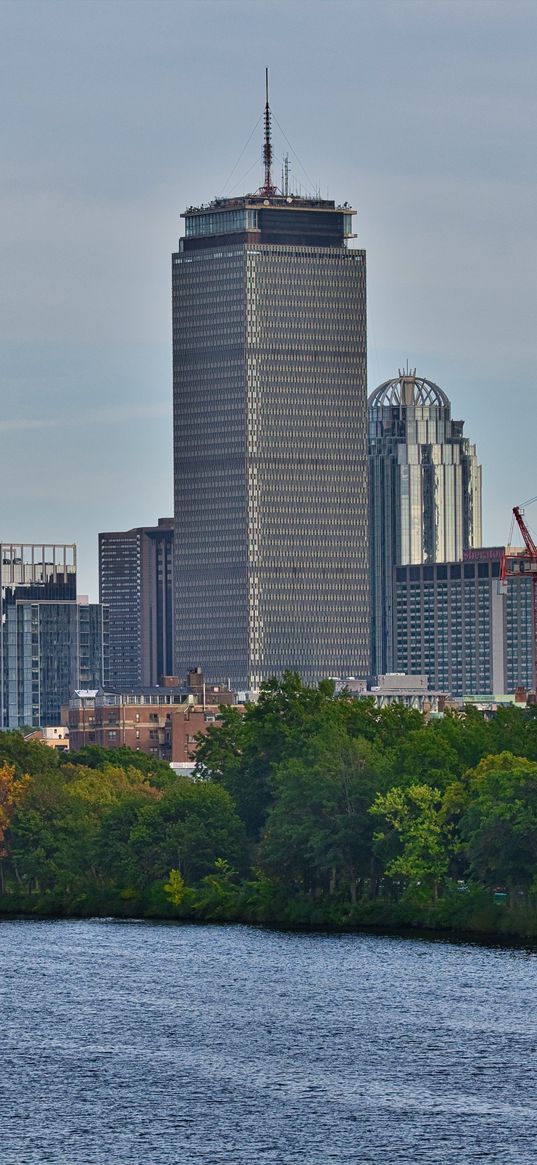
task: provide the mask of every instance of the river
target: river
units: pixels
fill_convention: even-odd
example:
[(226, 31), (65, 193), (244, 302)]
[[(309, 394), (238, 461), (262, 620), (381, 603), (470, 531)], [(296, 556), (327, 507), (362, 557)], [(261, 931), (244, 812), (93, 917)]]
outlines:
[(537, 954), (531, 951), (397, 937), (284, 933), (239, 926), (196, 926), (103, 920), (69, 921), (0, 921), (1, 998), (0, 1159), (2, 1165), (290, 1165), (369, 1165), (491, 1163), (533, 1165), (537, 1158), (537, 1096), (535, 1078), (537, 1043)]

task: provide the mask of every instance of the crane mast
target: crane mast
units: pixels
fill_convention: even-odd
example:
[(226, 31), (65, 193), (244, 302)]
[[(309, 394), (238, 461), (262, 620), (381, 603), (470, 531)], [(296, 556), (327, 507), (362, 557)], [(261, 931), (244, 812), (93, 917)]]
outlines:
[(537, 546), (534, 541), (524, 520), (520, 505), (513, 507), (513, 514), (521, 533), (526, 548), (525, 552), (532, 560), (537, 560)]

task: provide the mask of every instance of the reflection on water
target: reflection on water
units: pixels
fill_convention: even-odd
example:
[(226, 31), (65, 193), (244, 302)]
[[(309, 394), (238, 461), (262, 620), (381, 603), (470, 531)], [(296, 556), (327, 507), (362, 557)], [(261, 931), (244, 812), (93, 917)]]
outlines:
[(88, 922), (8, 921), (0, 922), (2, 1067), (0, 1087), (1, 1165), (254, 1165), (258, 1163), (324, 1165), (399, 1165), (472, 1162), (533, 1165), (537, 1158), (537, 1094), (534, 1078), (537, 1038), (537, 956), (531, 952), (368, 935), (327, 936), (269, 932), (245, 927), (179, 926), (97, 920)]

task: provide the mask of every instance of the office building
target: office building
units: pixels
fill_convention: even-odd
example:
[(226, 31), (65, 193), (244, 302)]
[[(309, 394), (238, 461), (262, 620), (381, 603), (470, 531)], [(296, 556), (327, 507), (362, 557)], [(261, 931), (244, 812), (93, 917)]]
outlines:
[[(234, 688), (255, 690), (263, 679), (292, 668), (309, 684), (333, 674), (369, 671), (369, 607), (367, 502), (366, 299), (365, 251), (349, 248), (354, 210), (330, 200), (282, 193), (271, 182), (269, 132), (265, 136), (265, 185), (255, 194), (213, 201), (209, 206), (189, 207), (184, 214), (184, 234), (172, 259), (173, 301), (176, 669), (182, 673), (195, 660), (211, 678), (229, 677)], [(268, 103), (264, 126), (270, 127)]]
[(450, 400), (439, 386), (417, 375), (415, 371), (405, 372), (379, 386), (369, 397), (369, 455), (372, 635), (372, 671), (379, 673), (393, 670), (393, 569), (395, 565), (461, 561), (465, 549), (481, 546), (481, 469), (477, 462), (476, 449), (464, 435), (464, 421), (452, 420)]
[(107, 610), (98, 604), (91, 604), (76, 594), (76, 547), (72, 545), (37, 545), (2, 543), (0, 547), (1, 579), (0, 666), (0, 724), (1, 728), (44, 727), (60, 724), (61, 706), (67, 702), (72, 691), (83, 686), (95, 687), (102, 683), (107, 646)]
[(128, 531), (99, 533), (99, 575), (100, 601), (109, 608), (109, 653), (105, 684), (121, 687), (157, 684), (161, 676), (173, 674), (173, 519), (161, 518), (157, 526), (134, 528)]
[(395, 566), (395, 621), (393, 650), (396, 671), (427, 674), (430, 686), (458, 696), (493, 693), (514, 693), (521, 688), (528, 690), (534, 686), (533, 665), (533, 615), (532, 580), (530, 575), (501, 581), (502, 547), (463, 551), (463, 562)]

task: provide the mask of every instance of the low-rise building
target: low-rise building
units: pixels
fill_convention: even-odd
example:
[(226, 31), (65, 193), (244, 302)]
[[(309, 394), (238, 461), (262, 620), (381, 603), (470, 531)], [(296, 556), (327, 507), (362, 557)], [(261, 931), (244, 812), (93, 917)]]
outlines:
[(65, 752), (69, 750), (69, 729), (65, 726), (59, 725), (35, 729), (34, 731), (25, 735), (24, 739), (27, 741), (33, 741), (41, 743), (59, 752)]
[(351, 677), (344, 680), (336, 679), (336, 692), (346, 692), (358, 698), (372, 698), (380, 709), (395, 703), (417, 710), (425, 714), (437, 714), (443, 712), (448, 697), (447, 693), (429, 689), (427, 675), (410, 675), (402, 673), (387, 673), (389, 674), (358, 679)]
[(176, 764), (188, 764), (195, 752), (197, 734), (206, 732), (209, 726), (218, 723), (220, 706), (235, 703), (234, 693), (226, 686), (205, 683), (200, 668), (190, 672), (186, 683), (181, 683), (178, 677), (163, 677), (160, 685), (152, 688), (135, 688), (128, 691), (106, 690), (79, 690), (74, 693), (64, 714), (69, 729), (70, 747), (74, 751), (93, 744), (106, 748), (128, 747)]

